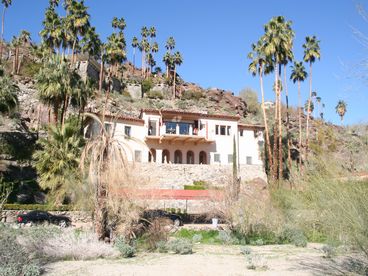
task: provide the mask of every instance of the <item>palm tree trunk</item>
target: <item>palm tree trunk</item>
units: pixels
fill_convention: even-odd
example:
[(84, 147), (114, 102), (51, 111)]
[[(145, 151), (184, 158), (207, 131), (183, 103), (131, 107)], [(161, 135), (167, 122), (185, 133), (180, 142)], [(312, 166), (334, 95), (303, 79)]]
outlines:
[(136, 49), (134, 46), (133, 51), (133, 69), (132, 74), (134, 72), (135, 68), (135, 59)]
[(69, 98), (68, 95), (65, 95), (64, 99), (63, 108), (62, 106), (61, 121), (61, 126), (63, 127), (64, 125), (66, 114), (67, 111)]
[(279, 111), (278, 118), (278, 146), (279, 168), (278, 179), (282, 179), (283, 175), (283, 159), (282, 134), (282, 115), (281, 111), (282, 107), (281, 100), (281, 90), (279, 87), (278, 102), (279, 100), (278, 113)]
[(24, 57), (24, 55), (21, 55), (21, 56), (18, 62), (17, 69), (17, 73), (19, 76), (22, 61)]
[(13, 61), (12, 70), (12, 74), (15, 75), (16, 73), (16, 49), (14, 49)]
[(287, 84), (287, 80), (286, 63), (284, 66), (284, 82), (286, 101), (286, 109), (287, 107), (286, 114), (286, 122), (287, 128), (286, 126), (287, 136), (287, 147), (288, 153), (287, 151), (288, 158), (288, 162), (287, 162), (289, 170), (291, 170), (292, 166), (291, 153), (291, 145), (290, 130), (290, 126), (289, 107), (288, 88)]
[(298, 146), (299, 152), (299, 170), (302, 170), (302, 131), (301, 114), (302, 105), (301, 100), (301, 93), (300, 80), (298, 80), (298, 97), (299, 101), (298, 110), (299, 128), (299, 142)]
[(99, 94), (102, 95), (103, 77), (104, 79), (104, 63), (102, 57), (101, 58), (100, 70), (99, 81)]
[(16, 48), (15, 57), (15, 62), (16, 60), (15, 67), (16, 65), (15, 70), (16, 75), (18, 72), (17, 71), (19, 60), (19, 47)]
[(144, 67), (145, 61), (145, 51), (143, 51), (143, 48), (141, 54), (142, 52), (142, 77), (144, 77), (145, 67), (144, 69), (145, 65)]
[(306, 127), (306, 143), (305, 156), (305, 160), (309, 159), (308, 158), (309, 144), (309, 129), (310, 111), (311, 104), (312, 90), (312, 64), (310, 61), (310, 74), (309, 72), (310, 79), (309, 77), (310, 88), (308, 102), (307, 114)]
[(72, 67), (74, 63), (75, 52), (76, 42), (76, 38), (74, 38), (72, 52), (71, 63)]
[(54, 120), (55, 125), (59, 124), (58, 123), (58, 107), (54, 106), (53, 110)]
[(173, 87), (173, 99), (177, 98), (176, 97), (176, 65), (174, 65), (174, 72)]
[(0, 54), (0, 62), (2, 61), (3, 51), (4, 37), (3, 39), (4, 30), (5, 14), (6, 8), (4, 5), (2, 16), (2, 21), (1, 36)]
[(270, 139), (269, 134), (268, 124), (267, 120), (267, 116), (264, 103), (265, 101), (264, 96), (263, 77), (263, 68), (261, 64), (260, 69), (260, 74), (259, 72), (260, 80), (261, 93), (262, 101), (262, 107), (264, 122), (265, 130), (266, 142), (266, 146), (268, 158), (267, 159), (269, 163), (269, 167), (271, 170), (273, 164)]
[(278, 169), (278, 152), (277, 148), (278, 144), (277, 129), (278, 119), (278, 67), (276, 64), (275, 73), (275, 112), (274, 116), (273, 135), (273, 179), (277, 179)]

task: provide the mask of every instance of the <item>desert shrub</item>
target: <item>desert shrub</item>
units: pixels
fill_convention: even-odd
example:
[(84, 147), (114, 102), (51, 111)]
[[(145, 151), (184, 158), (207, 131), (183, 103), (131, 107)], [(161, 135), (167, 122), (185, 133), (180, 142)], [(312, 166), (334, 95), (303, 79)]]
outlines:
[(258, 93), (250, 88), (246, 88), (239, 92), (239, 97), (245, 101), (247, 105), (247, 110), (251, 113), (256, 115), (257, 114), (261, 113), (261, 109), (260, 105), (258, 101)]
[(143, 80), (141, 84), (142, 93), (143, 95), (150, 91), (152, 89), (153, 85), (153, 84), (152, 80), (148, 78), (148, 79)]
[(305, 247), (307, 244), (307, 239), (303, 232), (299, 229), (291, 228), (287, 228), (283, 230), (279, 237), (280, 243), (291, 243), (298, 247)]
[(167, 253), (168, 251), (168, 246), (166, 241), (161, 241), (163, 240), (159, 241), (156, 243), (156, 247), (159, 253)]
[(16, 276), (20, 275), (35, 276), (41, 274), (41, 269), (38, 261), (18, 243), (16, 237), (15, 232), (9, 227), (0, 224), (0, 276)]
[(130, 99), (132, 98), (131, 94), (126, 90), (123, 90), (121, 94), (123, 97)]
[(232, 236), (230, 232), (224, 231), (219, 231), (219, 233), (217, 237), (217, 238), (221, 243), (226, 244), (230, 244), (234, 242), (234, 238)]
[(150, 99), (162, 99), (164, 98), (162, 92), (154, 90), (152, 90), (146, 93), (146, 97)]
[(188, 100), (198, 100), (205, 97), (205, 95), (202, 91), (198, 90), (187, 90), (182, 93), (181, 99)]
[(192, 254), (193, 252), (193, 245), (190, 240), (186, 239), (178, 238), (180, 239), (176, 239), (172, 240), (168, 243), (168, 247), (171, 252), (172, 250), (175, 254), (179, 254), (183, 255), (188, 254)]
[(336, 255), (336, 250), (333, 246), (329, 245), (324, 245), (321, 249), (324, 254), (324, 257), (327, 258), (331, 258)]
[(246, 255), (250, 255), (252, 253), (252, 249), (251, 248), (246, 246), (242, 246), (240, 249), (241, 254)]
[(247, 269), (254, 270), (267, 270), (268, 268), (267, 261), (263, 256), (259, 255), (255, 254), (257, 255), (247, 255)]
[(177, 102), (177, 107), (180, 109), (186, 109), (190, 106), (187, 101), (186, 101), (181, 100)]
[(42, 66), (42, 63), (38, 63), (30, 61), (27, 61), (23, 66), (21, 69), (21, 74), (24, 76), (30, 77), (32, 78), (36, 76), (40, 70)]
[(4, 209), (7, 210), (30, 210), (49, 211), (67, 211), (72, 210), (72, 206), (70, 205), (61, 205), (57, 206), (44, 204), (4, 204)]
[[(54, 260), (88, 260), (100, 258), (117, 257), (118, 253), (112, 246), (103, 242), (99, 241), (94, 233), (88, 232), (76, 232), (72, 229), (64, 229), (60, 235), (56, 235), (41, 242), (41, 247), (42, 253), (47, 259)], [(24, 239), (23, 246), (27, 247), (27, 239)]]
[(115, 246), (119, 251), (122, 257), (125, 258), (130, 258), (135, 256), (136, 250), (135, 246), (133, 246), (127, 243), (124, 238), (120, 237), (118, 237), (115, 241)]
[(148, 229), (142, 238), (144, 240), (144, 244), (147, 250), (152, 251), (157, 249), (157, 247), (158, 243), (162, 241), (165, 242), (168, 240), (169, 232), (168, 225), (171, 225), (171, 221), (167, 219), (163, 218), (159, 218), (152, 221), (148, 228)]
[(194, 234), (192, 238), (192, 240), (194, 243), (198, 243), (202, 241), (203, 237), (201, 234)]

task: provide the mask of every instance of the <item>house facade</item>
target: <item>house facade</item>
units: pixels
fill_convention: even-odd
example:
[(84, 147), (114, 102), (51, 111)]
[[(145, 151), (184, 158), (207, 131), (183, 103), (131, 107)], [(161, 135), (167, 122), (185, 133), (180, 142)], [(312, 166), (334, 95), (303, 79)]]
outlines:
[[(146, 163), (171, 164), (179, 164), (228, 165), (234, 162), (233, 154), (235, 142), (237, 152), (236, 161), (238, 165), (262, 165), (261, 153), (263, 146), (263, 126), (241, 124), (239, 121), (240, 117), (236, 116), (172, 110), (142, 109), (138, 118), (123, 116), (105, 117), (105, 128), (112, 136), (128, 146), (127, 154), (130, 161)], [(86, 128), (87, 137), (97, 128), (93, 124)]]

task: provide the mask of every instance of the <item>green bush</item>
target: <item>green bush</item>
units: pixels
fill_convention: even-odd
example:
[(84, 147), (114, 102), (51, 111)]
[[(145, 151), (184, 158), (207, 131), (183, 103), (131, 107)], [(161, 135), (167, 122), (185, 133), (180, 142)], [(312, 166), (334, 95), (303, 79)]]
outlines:
[(192, 254), (193, 252), (193, 245), (190, 240), (181, 238), (177, 239), (176, 239), (169, 242), (168, 245), (169, 250), (174, 252), (175, 254), (179, 254), (183, 255), (188, 254)]
[(146, 97), (150, 99), (162, 99), (164, 98), (162, 92), (154, 90), (152, 90), (146, 93)]
[(160, 242), (159, 240), (156, 244), (156, 247), (159, 253), (167, 253), (169, 249), (168, 248), (167, 242), (162, 240)]
[(231, 233), (230, 233), (226, 231), (219, 231), (217, 238), (221, 243), (226, 244), (230, 244), (234, 242), (234, 238), (232, 237)]
[(202, 91), (198, 91), (188, 90), (182, 93), (181, 99), (188, 100), (198, 100), (205, 97), (205, 95)]
[(153, 84), (152, 80), (148, 78), (148, 79), (143, 80), (141, 84), (142, 93), (143, 95), (150, 91), (152, 89), (153, 85)]
[(287, 228), (283, 230), (279, 237), (280, 243), (291, 243), (298, 247), (305, 247), (307, 244), (307, 239), (303, 232), (304, 231), (302, 231), (298, 229)]
[(119, 251), (121, 254), (123, 258), (130, 258), (134, 256), (136, 252), (136, 250), (135, 246), (132, 246), (127, 243), (126, 242), (124, 238), (120, 237), (118, 237), (115, 241), (115, 246)]
[(219, 244), (222, 243), (218, 240), (219, 232), (218, 230), (200, 230), (184, 229), (180, 229), (175, 235), (175, 237), (180, 238), (188, 239), (189, 240), (193, 240), (194, 236), (198, 236), (199, 235), (202, 237), (201, 242), (207, 244), (215, 243)]
[(202, 241), (203, 237), (201, 234), (195, 234), (194, 236), (193, 234), (192, 240), (194, 243), (198, 243)]
[(41, 66), (42, 68), (42, 63), (37, 63), (30, 61), (29, 61), (25, 63), (21, 69), (21, 74), (24, 76), (31, 77), (31, 78), (35, 77), (35, 75), (39, 73)]
[(252, 253), (252, 249), (250, 247), (246, 246), (242, 246), (240, 249), (240, 252), (244, 255), (250, 255)]
[(322, 250), (323, 254), (324, 252), (324, 257), (327, 258), (331, 258), (335, 256), (336, 254), (336, 250), (333, 246), (329, 245), (324, 245), (321, 250)]

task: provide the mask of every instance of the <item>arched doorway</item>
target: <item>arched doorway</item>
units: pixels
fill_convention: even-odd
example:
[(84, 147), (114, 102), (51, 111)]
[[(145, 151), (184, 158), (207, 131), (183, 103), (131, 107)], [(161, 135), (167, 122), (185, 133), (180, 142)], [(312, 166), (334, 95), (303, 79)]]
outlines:
[(149, 162), (156, 162), (156, 150), (151, 148), (148, 154), (149, 154), (148, 159)]
[(202, 151), (199, 153), (199, 164), (207, 164), (207, 156), (206, 152)]
[(164, 151), (163, 149), (162, 156), (162, 163), (169, 163), (170, 161), (170, 153), (169, 151), (165, 149)]
[(176, 150), (174, 153), (174, 163), (177, 164), (182, 164), (182, 152), (180, 150)]
[(187, 164), (194, 164), (194, 155), (193, 151), (188, 151), (187, 154), (186, 158)]

